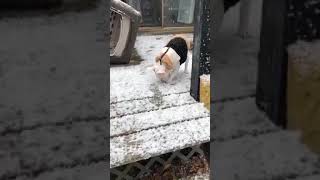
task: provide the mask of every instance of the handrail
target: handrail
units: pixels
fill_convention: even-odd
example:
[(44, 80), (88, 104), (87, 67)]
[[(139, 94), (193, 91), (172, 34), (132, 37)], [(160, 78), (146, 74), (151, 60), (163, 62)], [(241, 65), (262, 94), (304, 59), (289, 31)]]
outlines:
[(127, 4), (119, 0), (112, 0), (111, 3), (111, 10), (112, 10), (120, 14), (130, 17), (131, 20), (135, 22), (139, 22), (141, 20), (142, 16), (140, 12), (134, 9), (134, 8)]

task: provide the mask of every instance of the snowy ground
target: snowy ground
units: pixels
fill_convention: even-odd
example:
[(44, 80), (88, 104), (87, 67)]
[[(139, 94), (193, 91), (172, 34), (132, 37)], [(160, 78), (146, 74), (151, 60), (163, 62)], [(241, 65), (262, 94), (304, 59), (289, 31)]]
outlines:
[[(183, 73), (184, 65), (181, 67), (180, 72), (178, 76), (178, 83), (174, 85), (165, 84), (156, 79), (154, 72), (150, 69), (154, 62), (154, 58), (161, 48), (165, 46), (168, 41), (172, 38), (172, 35), (152, 35), (148, 36), (138, 36), (135, 45), (136, 50), (143, 60), (140, 65), (126, 66), (112, 66), (110, 72), (110, 85), (111, 89), (110, 94), (110, 101), (114, 102), (133, 99), (140, 98), (149, 97), (154, 95), (154, 90), (157, 89), (163, 94), (168, 94), (185, 92), (189, 91), (190, 84), (191, 70), (191, 63), (189, 63), (189, 73), (187, 74)], [(193, 54), (189, 53), (190, 60), (192, 60), (192, 55)]]
[[(283, 130), (275, 126), (262, 112), (258, 110), (255, 104), (255, 95), (257, 68), (257, 58), (259, 47), (259, 36), (253, 36), (246, 39), (242, 39), (236, 35), (236, 29), (233, 24), (237, 24), (237, 12), (239, 7), (237, 6), (226, 14), (226, 19), (220, 32), (215, 41), (215, 51), (214, 80), (215, 82), (212, 106), (214, 107), (214, 116), (213, 121), (211, 121), (213, 136), (211, 147), (215, 155), (210, 157), (210, 161), (214, 163), (213, 179), (226, 180), (255, 180), (292, 179), (296, 180), (305, 179), (318, 179), (320, 173), (319, 158), (301, 143), (298, 133)], [(257, 7), (253, 11), (260, 11)], [(256, 20), (259, 20), (259, 16), (255, 16)]]
[[(177, 83), (172, 85), (159, 81), (150, 67), (153, 65), (156, 54), (174, 35), (142, 35), (137, 37), (135, 45), (138, 54), (143, 60), (139, 65), (122, 65), (112, 66), (110, 70), (110, 113), (111, 119), (110, 124), (111, 138), (110, 142), (111, 148), (111, 166), (117, 166), (159, 155), (164, 153), (173, 151), (208, 141), (210, 134), (209, 130), (210, 122), (209, 113), (202, 103), (197, 103), (190, 95), (191, 63), (192, 53), (189, 54), (189, 74), (183, 73), (184, 65), (180, 70)], [(190, 33), (188, 36), (193, 37)]]
[(52, 16), (40, 15), (29, 17), (1, 18), (0, 23), (0, 100), (0, 179), (71, 179), (105, 179), (105, 163), (106, 145), (104, 137), (106, 136), (105, 115), (105, 84), (107, 80), (105, 69), (101, 64), (105, 64), (105, 42), (97, 43), (97, 39), (101, 37), (103, 31), (97, 32), (97, 23), (105, 17), (100, 10), (83, 11), (76, 13), (68, 12)]

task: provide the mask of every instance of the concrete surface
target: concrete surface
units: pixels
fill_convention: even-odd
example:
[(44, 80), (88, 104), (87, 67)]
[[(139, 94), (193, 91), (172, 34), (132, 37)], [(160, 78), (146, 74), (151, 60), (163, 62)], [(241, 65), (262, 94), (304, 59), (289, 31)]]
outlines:
[(0, 23), (1, 35), (0, 48), (0, 143), (0, 179), (55, 179), (59, 178), (70, 179), (80, 177), (84, 179), (92, 174), (96, 177), (105, 177), (105, 172), (101, 171), (106, 153), (106, 127), (105, 123), (106, 115), (105, 83), (107, 79), (105, 66), (106, 62), (106, 44), (101, 40), (103, 36), (102, 26), (105, 15), (105, 9), (101, 6), (100, 8), (88, 11), (83, 11), (78, 13), (72, 12), (49, 16), (43, 15), (31, 17), (1, 18)]

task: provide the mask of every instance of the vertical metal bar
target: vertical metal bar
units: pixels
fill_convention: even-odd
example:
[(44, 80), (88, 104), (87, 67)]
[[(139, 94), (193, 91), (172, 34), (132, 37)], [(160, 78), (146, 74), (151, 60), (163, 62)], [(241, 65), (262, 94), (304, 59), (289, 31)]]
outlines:
[(263, 10), (262, 25), (260, 37), (260, 49), (258, 61), (258, 72), (256, 94), (256, 103), (261, 110), (265, 111), (271, 120), (276, 124), (284, 127), (286, 119), (286, 89), (287, 57), (285, 51), (286, 28), (287, 28), (286, 22), (287, 12), (287, 1), (285, 0), (280, 1), (276, 0), (269, 0), (267, 1), (263, 1)]
[(194, 43), (192, 61), (191, 84), (190, 94), (195, 100), (199, 101), (199, 92), (200, 76), (203, 74), (210, 74), (210, 56), (209, 47), (210, 37), (209, 28), (210, 24), (209, 7), (210, 0), (200, 0), (195, 6), (195, 12), (194, 39)]
[(162, 16), (161, 21), (161, 26), (163, 29), (164, 25), (164, 0), (161, 0), (161, 18)]

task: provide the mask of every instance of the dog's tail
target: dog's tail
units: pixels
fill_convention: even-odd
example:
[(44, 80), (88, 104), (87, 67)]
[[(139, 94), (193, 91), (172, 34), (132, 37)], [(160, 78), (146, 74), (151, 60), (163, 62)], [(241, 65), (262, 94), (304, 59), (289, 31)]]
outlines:
[(188, 49), (188, 50), (192, 50), (193, 48), (193, 38), (189, 37), (186, 36), (188, 35), (182, 34), (175, 34), (174, 37), (178, 37), (182, 38), (186, 41)]

